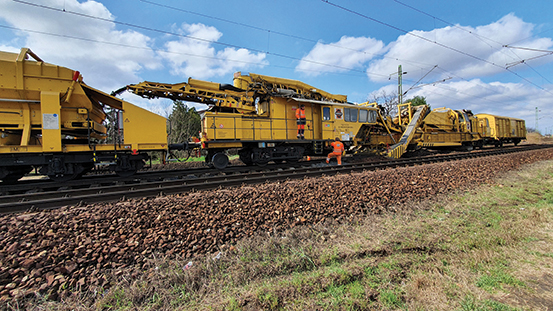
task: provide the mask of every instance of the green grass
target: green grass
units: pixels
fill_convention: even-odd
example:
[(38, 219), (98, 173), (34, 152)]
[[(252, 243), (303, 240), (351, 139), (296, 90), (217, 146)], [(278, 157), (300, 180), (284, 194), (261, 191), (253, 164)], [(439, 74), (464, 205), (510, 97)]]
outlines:
[(386, 308), (394, 309), (403, 307), (404, 304), (402, 300), (401, 301), (402, 294), (392, 290), (382, 290), (380, 293), (380, 299), (379, 299), (383, 306)]
[[(115, 310), (151, 310), (155, 309), (206, 310), (367, 310), (521, 310), (495, 298), (513, 290), (533, 296), (519, 263), (529, 262), (538, 272), (553, 255), (553, 239), (543, 233), (544, 226), (553, 220), (553, 162), (534, 166), (491, 185), (451, 195), (434, 202), (391, 215), (386, 214), (372, 217), (358, 224), (307, 226), (299, 227), (280, 236), (256, 237), (238, 243), (236, 252), (228, 252), (216, 262), (210, 258), (196, 259), (194, 267), (186, 272), (181, 269), (183, 263), (159, 260), (155, 265), (158, 269), (145, 269), (143, 279), (114, 287), (100, 299), (94, 300), (96, 309)], [(320, 236), (333, 236), (323, 241)], [(551, 249), (542, 248), (545, 242)], [(533, 309), (532, 304), (523, 309)]]
[(520, 286), (525, 286), (524, 282), (517, 279), (507, 272), (506, 272), (504, 268), (495, 268), (487, 273), (482, 275), (478, 278), (475, 285), (486, 290), (486, 291), (493, 292), (496, 290), (503, 289), (503, 285)]
[(511, 307), (507, 305), (491, 300), (484, 300), (480, 301), (476, 300), (472, 295), (468, 295), (461, 301), (459, 310), (464, 311), (522, 311), (522, 309)]

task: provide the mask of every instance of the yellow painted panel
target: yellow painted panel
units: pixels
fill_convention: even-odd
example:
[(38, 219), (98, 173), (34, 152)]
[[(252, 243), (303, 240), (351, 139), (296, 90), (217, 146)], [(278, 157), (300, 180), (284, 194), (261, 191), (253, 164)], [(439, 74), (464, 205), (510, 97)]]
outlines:
[(42, 126), (43, 127), (42, 134), (43, 152), (61, 152), (62, 150), (61, 138), (60, 109), (60, 93), (54, 92), (41, 92)]
[[(274, 118), (281, 119), (285, 119), (288, 111), (287, 110), (287, 104), (285, 99), (279, 98), (275, 98), (270, 100), (271, 110), (271, 117)], [(295, 118), (295, 114), (293, 117)]]
[(231, 139), (239, 139), (240, 132), (236, 129), (241, 126), (241, 120), (240, 116), (229, 116), (219, 115), (221, 116), (214, 117), (212, 122), (213, 136), (209, 139), (216, 139), (214, 140), (222, 139), (226, 140)]
[[(133, 146), (129, 144), (122, 145), (116, 144), (117, 145), (109, 144), (99, 144), (95, 146), (95, 151), (115, 151), (113, 150), (122, 151), (132, 151)], [(166, 150), (166, 144), (138, 144), (135, 146), (138, 146), (137, 150), (147, 151), (148, 150)], [(91, 151), (87, 145), (78, 144), (76, 145), (64, 145), (64, 152), (72, 152)]]
[(229, 142), (216, 142), (210, 141), (209, 143), (208, 141), (209, 148), (238, 148), (242, 147), (242, 143), (236, 142), (231, 143)]
[(256, 129), (255, 130), (256, 137), (257, 139), (266, 140), (272, 140), (274, 139), (271, 130), (271, 124), (270, 120), (261, 120), (255, 122)]
[(147, 144), (166, 145), (167, 141), (166, 123), (166, 119), (156, 114), (134, 105), (127, 102), (123, 101), (123, 123), (124, 143), (133, 145), (140, 144)]
[(33, 146), (0, 146), (0, 154), (17, 153), (38, 153), (43, 151), (41, 146), (35, 145)]
[(244, 140), (253, 140), (253, 132), (254, 134), (253, 127), (253, 119), (249, 118), (242, 118), (241, 123), (242, 124), (241, 129), (241, 139)]

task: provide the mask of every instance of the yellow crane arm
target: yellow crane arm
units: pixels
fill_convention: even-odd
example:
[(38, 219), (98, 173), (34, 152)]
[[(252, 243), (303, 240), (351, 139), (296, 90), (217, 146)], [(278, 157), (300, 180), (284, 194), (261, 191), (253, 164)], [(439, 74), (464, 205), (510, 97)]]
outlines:
[(242, 113), (257, 113), (256, 100), (262, 100), (271, 97), (281, 97), (342, 103), (347, 102), (347, 97), (343, 95), (335, 95), (316, 88), (299, 81), (253, 74), (243, 75), (238, 71), (234, 76), (234, 85), (216, 83), (189, 78), (187, 82), (172, 84), (145, 81), (137, 84), (129, 85), (112, 93), (112, 95), (116, 95), (126, 90), (146, 98), (165, 98), (205, 104), (215, 106), (234, 109)]
[(166, 98), (174, 100), (179, 100), (223, 107), (234, 108), (243, 113), (254, 112), (256, 111), (252, 96), (249, 96), (247, 91), (228, 85), (223, 85), (211, 82), (192, 79), (190, 78), (188, 83), (182, 83), (172, 84), (152, 82), (146, 81), (136, 84), (129, 85), (115, 92), (116, 94), (126, 90), (145, 98)]

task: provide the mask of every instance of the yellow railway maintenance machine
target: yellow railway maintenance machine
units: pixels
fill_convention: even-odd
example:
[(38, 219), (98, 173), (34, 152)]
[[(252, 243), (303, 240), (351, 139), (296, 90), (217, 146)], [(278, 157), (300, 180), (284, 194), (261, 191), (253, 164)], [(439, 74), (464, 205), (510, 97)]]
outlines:
[[(147, 151), (167, 151), (166, 119), (86, 85), (78, 71), (50, 64), (43, 61), (29, 49), (23, 48), (19, 54), (14, 53), (0, 52), (0, 178), (4, 183), (16, 181), (34, 168), (55, 180), (69, 180), (90, 171), (97, 164), (104, 164), (120, 175), (130, 175), (143, 166), (148, 156)], [(110, 109), (117, 120), (109, 136), (105, 109)]]
[(478, 124), (478, 120), (470, 110), (454, 110), (445, 107), (434, 109), (425, 117), (421, 125), (421, 135), (418, 141), (420, 147), (432, 149), (459, 147), (470, 149), (474, 147), (482, 147), (483, 143), (482, 136), (479, 130)]
[[(146, 82), (127, 86), (126, 89), (145, 98), (166, 98), (206, 104), (210, 107), (202, 114), (202, 147), (207, 150), (206, 162), (220, 169), (225, 168), (229, 162), (226, 150), (237, 148), (241, 161), (248, 165), (264, 165), (271, 161), (278, 163), (285, 161), (294, 162), (307, 155), (326, 155), (330, 150), (330, 143), (338, 136), (350, 150), (367, 145), (372, 128), (383, 127), (384, 121), (377, 107), (347, 103), (347, 96), (330, 94), (299, 81), (253, 74), (243, 75), (238, 71), (234, 76), (233, 85), (203, 81), (190, 78), (187, 83), (169, 84)], [(297, 139), (296, 111), (303, 103), (305, 107), (306, 121), (304, 139)], [(116, 94), (125, 90), (121, 89)]]

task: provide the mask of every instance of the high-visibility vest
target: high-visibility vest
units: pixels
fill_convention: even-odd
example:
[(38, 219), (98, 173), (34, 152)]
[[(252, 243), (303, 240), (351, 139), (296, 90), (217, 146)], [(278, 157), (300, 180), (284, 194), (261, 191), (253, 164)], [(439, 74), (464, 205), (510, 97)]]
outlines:
[(341, 154), (344, 150), (344, 146), (341, 142), (337, 141), (334, 142), (330, 144), (333, 148), (333, 152), (337, 154)]
[(306, 111), (300, 108), (299, 108), (297, 109), (296, 110), (296, 118), (299, 119), (305, 119), (306, 117), (305, 112)]

